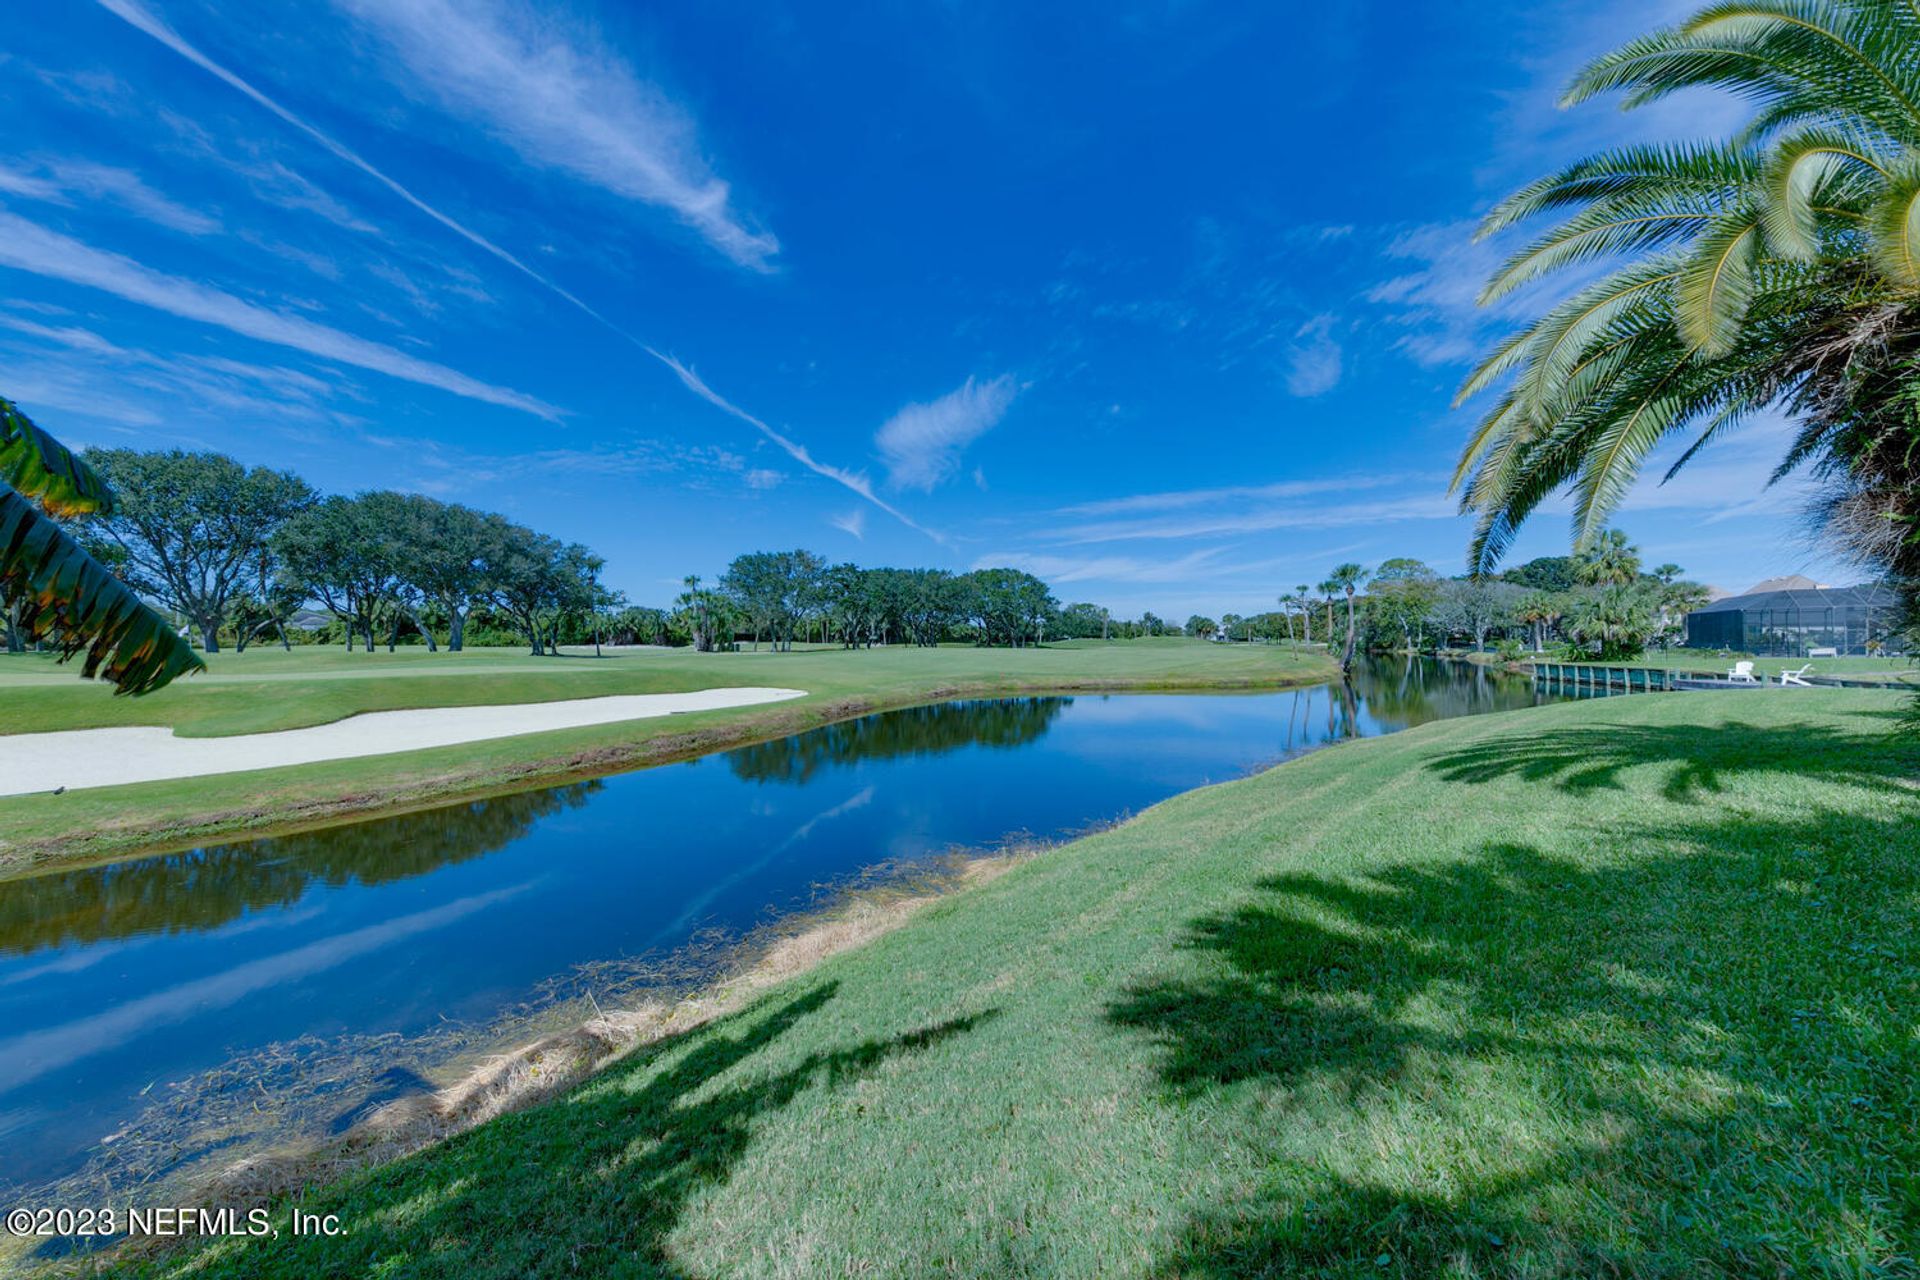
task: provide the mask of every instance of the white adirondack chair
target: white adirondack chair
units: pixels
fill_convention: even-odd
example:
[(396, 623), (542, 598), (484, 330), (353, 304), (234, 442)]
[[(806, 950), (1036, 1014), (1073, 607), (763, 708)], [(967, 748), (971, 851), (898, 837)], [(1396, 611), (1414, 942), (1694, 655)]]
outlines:
[(1728, 673), (1728, 679), (1730, 683), (1751, 684), (1761, 683), (1755, 673), (1755, 662), (1748, 660), (1743, 660), (1735, 663)]
[(1781, 687), (1813, 687), (1804, 677), (1812, 670), (1813, 664), (1809, 663), (1794, 671), (1781, 670), (1779, 678)]

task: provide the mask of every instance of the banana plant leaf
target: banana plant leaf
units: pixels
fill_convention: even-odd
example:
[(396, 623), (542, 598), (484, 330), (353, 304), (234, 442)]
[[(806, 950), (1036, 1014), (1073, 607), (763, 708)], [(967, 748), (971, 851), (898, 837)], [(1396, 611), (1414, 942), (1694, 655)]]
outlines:
[(57, 515), (110, 512), (114, 502), (106, 482), (66, 448), (25, 416), (13, 403), (0, 396), (0, 481)]
[(89, 554), (63, 527), (15, 490), (0, 485), (0, 598), (21, 603), (19, 623), (29, 638), (50, 643), (63, 659), (84, 653), (83, 675), (108, 679), (119, 693), (142, 694), (158, 689), (185, 672), (204, 669), (202, 661), (161, 616)]

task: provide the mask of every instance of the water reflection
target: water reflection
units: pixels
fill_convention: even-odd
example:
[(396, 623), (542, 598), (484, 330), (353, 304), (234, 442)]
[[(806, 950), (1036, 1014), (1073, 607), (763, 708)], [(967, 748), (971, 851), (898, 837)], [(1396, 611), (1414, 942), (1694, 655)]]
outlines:
[(0, 883), (0, 1203), (57, 1189), (66, 1203), (175, 1175), (187, 1164), (327, 1131), (459, 1055), (481, 1054), (523, 1036), (530, 1020), (565, 1018), (587, 995), (639, 997), (719, 944), (873, 867), (911, 865), (955, 847), (992, 846), (1017, 833), (1058, 836), (1324, 744), (1456, 716), (1558, 700), (1525, 680), (1480, 667), (1393, 658), (1361, 664), (1351, 682), (1262, 694), (982, 699), (878, 714), (680, 765), (329, 829)]
[(803, 784), (828, 765), (946, 753), (965, 747), (1016, 748), (1037, 740), (1072, 702), (1069, 698), (1027, 697), (960, 701), (907, 708), (833, 724), (798, 735), (733, 750), (725, 755), (732, 772), (743, 780)]
[(0, 953), (28, 954), (40, 949), (162, 933), (213, 930), (265, 908), (291, 908), (316, 887), (377, 886), (431, 872), (443, 866), (493, 853), (523, 838), (536, 822), (584, 804), (604, 784), (595, 780), (556, 788), (476, 800), (451, 807), (109, 865), (48, 874), (8, 883), (0, 893)]

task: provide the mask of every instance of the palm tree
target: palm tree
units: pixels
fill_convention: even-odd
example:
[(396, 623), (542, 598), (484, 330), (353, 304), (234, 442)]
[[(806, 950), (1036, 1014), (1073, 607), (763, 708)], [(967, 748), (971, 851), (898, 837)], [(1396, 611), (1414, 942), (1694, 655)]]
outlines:
[(1360, 587), (1364, 585), (1369, 576), (1368, 571), (1361, 565), (1354, 563), (1345, 563), (1336, 567), (1327, 581), (1336, 589), (1344, 592), (1346, 599), (1347, 629), (1342, 662), (1342, 672), (1350, 672), (1352, 666), (1356, 637), (1355, 596)]
[(1558, 489), (1573, 490), (1575, 546), (1590, 546), (1658, 443), (1687, 433), (1671, 476), (1708, 444), (1767, 406), (1788, 410), (1800, 427), (1774, 476), (1806, 466), (1830, 486), (1821, 515), (1831, 533), (1913, 589), (1920, 580), (1920, 492), (1915, 483), (1920, 427), (1909, 395), (1920, 382), (1920, 23), (1912, 0), (1729, 0), (1599, 58), (1573, 79), (1564, 106), (1620, 90), (1630, 108), (1702, 85), (1734, 94), (1753, 105), (1748, 125), (1729, 140), (1615, 148), (1589, 156), (1514, 193), (1489, 212), (1483, 236), (1549, 215), (1562, 219), (1512, 256), (1483, 290), (1483, 303), (1568, 269), (1606, 271), (1498, 346), (1462, 388), (1461, 398), (1492, 391), (1496, 399), (1461, 455), (1453, 484), (1478, 519), (1470, 559), (1480, 573), (1495, 566), (1524, 520)]
[(1326, 643), (1331, 646), (1333, 631), (1333, 599), (1339, 588), (1337, 583), (1328, 578), (1319, 583), (1316, 589), (1322, 594), (1325, 605), (1325, 627)]
[(1617, 528), (1601, 531), (1582, 555), (1578, 557), (1574, 566), (1575, 577), (1590, 585), (1628, 585), (1638, 580), (1641, 562), (1638, 548), (1630, 543), (1626, 534)]
[(55, 517), (110, 513), (114, 498), (104, 480), (51, 436), (32, 423), (13, 403), (0, 397), (0, 596), (8, 602), (13, 635), (49, 643), (63, 660), (84, 652), (82, 675), (105, 678), (121, 693), (142, 694), (159, 688), (185, 672), (204, 668), (201, 660), (163, 618), (89, 554)]
[(1524, 596), (1518, 603), (1515, 610), (1515, 618), (1531, 627), (1533, 634), (1533, 651), (1537, 653), (1544, 650), (1546, 629), (1562, 617), (1564, 607), (1556, 596), (1544, 591), (1533, 591)]
[(1659, 625), (1663, 645), (1667, 642), (1664, 637), (1682, 631), (1688, 614), (1711, 602), (1707, 587), (1694, 582), (1678, 580), (1677, 575), (1679, 571), (1676, 565), (1674, 578), (1663, 581), (1658, 591)]
[(1295, 591), (1302, 617), (1302, 644), (1311, 644), (1311, 617), (1312, 613), (1311, 588), (1305, 583), (1296, 585)]
[(1577, 602), (1567, 620), (1566, 630), (1578, 643), (1594, 646), (1597, 656), (1604, 661), (1638, 658), (1657, 627), (1650, 599), (1644, 592), (1623, 584), (1607, 584)]

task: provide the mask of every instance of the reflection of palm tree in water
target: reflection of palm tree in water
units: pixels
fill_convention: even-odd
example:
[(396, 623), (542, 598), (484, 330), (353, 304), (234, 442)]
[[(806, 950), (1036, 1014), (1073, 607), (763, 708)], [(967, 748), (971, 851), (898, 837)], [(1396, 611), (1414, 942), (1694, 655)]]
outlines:
[(314, 885), (384, 884), (496, 851), (524, 836), (536, 821), (585, 802), (602, 784), (591, 780), (566, 786), (494, 797), (440, 809), (117, 864), (32, 877), (0, 884), (0, 952), (24, 953), (66, 943), (87, 943), (151, 933), (208, 930), (224, 925), (248, 911), (292, 906)]
[(805, 733), (728, 752), (725, 757), (736, 776), (748, 781), (804, 783), (826, 766), (848, 764), (862, 760), (942, 753), (968, 746), (1019, 747), (1038, 739), (1072, 700), (1068, 698), (1012, 698), (941, 703), (881, 713), (825, 726)]
[(1538, 701), (1530, 679), (1507, 675), (1478, 664), (1448, 663), (1444, 669), (1437, 660), (1409, 656), (1401, 659), (1377, 658), (1355, 664), (1354, 686), (1369, 715), (1391, 728), (1413, 727), (1436, 719), (1530, 706)]

